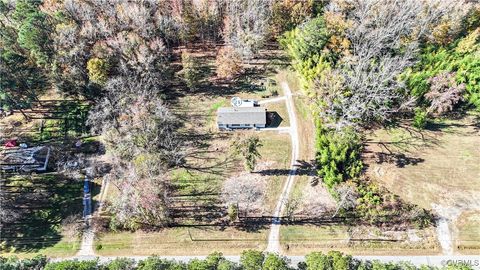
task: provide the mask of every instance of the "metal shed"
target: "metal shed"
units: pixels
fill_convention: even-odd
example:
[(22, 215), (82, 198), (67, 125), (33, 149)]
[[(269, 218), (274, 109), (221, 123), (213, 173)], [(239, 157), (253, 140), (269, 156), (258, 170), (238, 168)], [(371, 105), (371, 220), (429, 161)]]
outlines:
[(262, 107), (223, 107), (218, 109), (217, 114), (217, 124), (219, 129), (251, 128), (262, 128), (266, 126), (266, 108)]

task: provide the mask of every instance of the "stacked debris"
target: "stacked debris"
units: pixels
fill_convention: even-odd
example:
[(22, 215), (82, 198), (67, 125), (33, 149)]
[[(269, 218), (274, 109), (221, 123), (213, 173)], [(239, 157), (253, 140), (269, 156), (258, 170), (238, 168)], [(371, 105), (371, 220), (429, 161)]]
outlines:
[(40, 172), (47, 170), (48, 161), (50, 154), (50, 148), (45, 146), (37, 146), (28, 148), (20, 147), (6, 147), (0, 151), (0, 170), (4, 171), (23, 172), (31, 172), (35, 171)]

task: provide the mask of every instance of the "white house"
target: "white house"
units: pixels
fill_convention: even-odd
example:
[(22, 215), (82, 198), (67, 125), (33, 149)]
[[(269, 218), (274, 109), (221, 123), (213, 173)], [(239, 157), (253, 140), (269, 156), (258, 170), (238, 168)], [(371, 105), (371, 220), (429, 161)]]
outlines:
[(249, 128), (264, 128), (266, 125), (267, 116), (266, 118), (266, 108), (262, 107), (223, 107), (218, 109), (217, 114), (217, 124), (219, 129), (224, 129)]

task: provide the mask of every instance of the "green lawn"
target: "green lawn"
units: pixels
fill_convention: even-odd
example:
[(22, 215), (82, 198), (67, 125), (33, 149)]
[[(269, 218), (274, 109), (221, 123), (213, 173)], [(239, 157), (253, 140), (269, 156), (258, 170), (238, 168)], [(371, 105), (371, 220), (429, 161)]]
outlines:
[(39, 254), (54, 258), (59, 257), (67, 257), (74, 256), (78, 251), (80, 247), (80, 237), (79, 239), (69, 240), (63, 239), (53, 245), (49, 244), (44, 245), (49, 247), (30, 249), (27, 251), (22, 251), (26, 249), (20, 248), (18, 252), (15, 248), (10, 248), (9, 251), (5, 251), (0, 252), (0, 256), (15, 256), (21, 258), (29, 258)]
[(277, 132), (270, 131), (268, 132), (260, 132), (258, 134), (262, 143), (262, 146), (259, 151), (262, 156), (259, 163), (269, 164), (267, 170), (273, 172), (268, 177), (266, 196), (264, 204), (265, 207), (269, 213), (273, 213), (275, 207), (277, 203), (278, 198), (280, 195), (290, 167), (291, 155), (291, 144), (289, 134), (280, 134)]
[(7, 178), (5, 184), (2, 188), (9, 191), (5, 196), (6, 201), (14, 200), (17, 207), (22, 210), (19, 220), (13, 223), (4, 223), (2, 228), (1, 249), (3, 254), (18, 254), (25, 256), (41, 253), (51, 256), (69, 256), (75, 254), (79, 245), (79, 239), (65, 239), (61, 234), (60, 229), (60, 224), (64, 217), (82, 212), (82, 189), (83, 185), (81, 181), (77, 181), (55, 173), (44, 173), (46, 174), (18, 175), (12, 176)]

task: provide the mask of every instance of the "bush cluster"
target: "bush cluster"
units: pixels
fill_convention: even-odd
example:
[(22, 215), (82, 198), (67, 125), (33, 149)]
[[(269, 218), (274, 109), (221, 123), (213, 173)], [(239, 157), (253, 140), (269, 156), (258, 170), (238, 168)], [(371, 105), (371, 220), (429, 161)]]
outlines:
[(426, 101), (424, 96), (430, 89), (430, 79), (442, 73), (446, 72), (455, 74), (455, 81), (459, 84), (465, 84), (465, 91), (464, 96), (466, 101), (480, 111), (480, 84), (478, 83), (480, 79), (480, 28), (468, 35), (449, 46), (437, 47), (432, 45), (425, 48), (420, 58), (420, 62), (414, 67), (405, 72), (406, 85), (413, 96), (417, 97), (421, 104), (426, 105)]
[(463, 264), (452, 265), (442, 268), (427, 266), (417, 267), (411, 264), (405, 262), (397, 263), (384, 263), (377, 261), (361, 261), (337, 251), (330, 251), (326, 254), (319, 252), (312, 252), (305, 257), (305, 261), (301, 262), (296, 266), (291, 266), (290, 261), (286, 258), (275, 254), (269, 253), (265, 254), (260, 251), (252, 250), (247, 250), (242, 253), (239, 264), (228, 260), (219, 252), (212, 253), (203, 260), (199, 259), (193, 259), (186, 263), (163, 259), (156, 256), (152, 256), (137, 262), (132, 259), (124, 258), (118, 258), (102, 264), (99, 260), (66, 260), (58, 262), (48, 262), (45, 256), (38, 256), (32, 259), (19, 259), (14, 257), (8, 258), (0, 257), (0, 269), (5, 270), (292, 270), (296, 269), (301, 270), (396, 270), (406, 269), (415, 270), (419, 269), (432, 270), (440, 269), (457, 270), (469, 270), (474, 268)]
[(362, 150), (361, 137), (352, 129), (347, 129), (340, 131), (327, 129), (319, 125), (317, 128), (317, 133), (316, 146), (317, 154), (316, 158), (318, 167), (318, 173), (323, 179), (323, 181), (331, 192), (336, 185), (348, 179), (354, 178), (359, 175), (362, 170), (363, 166), (360, 156)]

